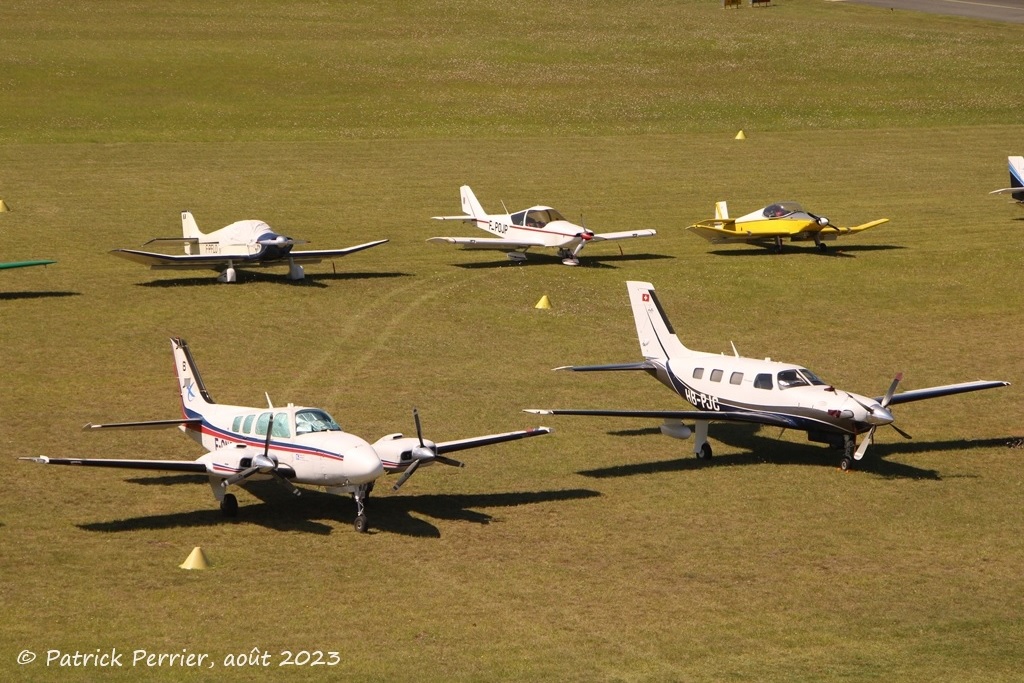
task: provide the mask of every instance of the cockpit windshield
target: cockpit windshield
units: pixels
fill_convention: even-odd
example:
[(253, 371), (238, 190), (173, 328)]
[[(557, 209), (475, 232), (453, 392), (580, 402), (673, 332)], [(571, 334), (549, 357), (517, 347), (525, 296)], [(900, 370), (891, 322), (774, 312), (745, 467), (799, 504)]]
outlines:
[(798, 370), (785, 370), (778, 373), (777, 378), (777, 382), (780, 389), (786, 389), (799, 386), (824, 386), (827, 384), (809, 370), (802, 368)]
[(314, 432), (331, 431), (342, 431), (341, 427), (335, 422), (331, 416), (322, 410), (314, 409), (305, 409), (297, 412), (295, 416), (296, 422), (296, 434), (302, 434)]
[(767, 218), (782, 218), (797, 213), (806, 213), (799, 203), (792, 201), (785, 201), (771, 204), (763, 209), (763, 215)]
[(531, 209), (526, 212), (525, 221), (525, 227), (544, 228), (549, 222), (565, 220), (563, 216), (556, 210), (552, 209)]

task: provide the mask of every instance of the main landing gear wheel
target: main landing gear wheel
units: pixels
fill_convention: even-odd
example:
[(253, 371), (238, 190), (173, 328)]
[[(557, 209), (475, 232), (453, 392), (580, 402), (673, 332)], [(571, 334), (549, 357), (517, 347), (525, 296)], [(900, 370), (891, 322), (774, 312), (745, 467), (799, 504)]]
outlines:
[(220, 503), (220, 508), (223, 515), (230, 518), (236, 517), (238, 513), (238, 505), (237, 498), (232, 494), (229, 493), (224, 495), (224, 496)]
[(365, 514), (357, 515), (354, 521), (354, 527), (357, 533), (365, 533), (368, 528), (368, 520)]
[(709, 443), (705, 442), (701, 447), (699, 452), (696, 454), (699, 460), (700, 459), (711, 461), (713, 454), (712, 448)]
[(817, 244), (817, 248), (820, 253), (827, 253), (828, 249), (827, 245), (824, 243), (820, 242)]
[(848, 455), (844, 455), (840, 461), (840, 469), (845, 472), (851, 469), (853, 464), (853, 458)]

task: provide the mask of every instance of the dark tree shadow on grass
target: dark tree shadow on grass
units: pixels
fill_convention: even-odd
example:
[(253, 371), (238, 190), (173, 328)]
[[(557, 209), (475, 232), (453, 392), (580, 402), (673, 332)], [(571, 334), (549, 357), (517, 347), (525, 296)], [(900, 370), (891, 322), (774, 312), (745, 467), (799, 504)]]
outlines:
[(21, 292), (0, 292), (0, 300), (40, 299), (45, 298), (56, 298), (76, 296), (80, 296), (82, 293), (70, 291), (25, 291)]
[[(210, 509), (80, 524), (76, 526), (84, 530), (102, 532), (116, 532), (171, 528), (203, 527), (224, 524), (255, 524), (274, 530), (326, 535), (335, 528), (319, 519), (352, 524), (355, 516), (355, 506), (350, 496), (337, 496), (313, 489), (303, 488), (301, 497), (297, 499), (272, 482), (253, 482), (245, 485), (245, 489), (260, 499), (259, 503), (240, 506), (238, 516), (226, 519), (212, 501)], [(370, 524), (370, 532), (386, 532), (409, 536), (439, 538), (441, 534), (438, 528), (413, 513), (440, 520), (489, 524), (493, 517), (477, 509), (482, 508), (505, 508), (528, 504), (585, 499), (601, 495), (595, 491), (584, 489), (547, 491), (476, 494), (448, 494), (398, 495), (378, 497), (371, 496), (366, 505)], [(174, 485), (198, 481), (205, 484), (207, 478), (175, 475), (151, 478), (139, 477), (128, 481), (150, 485)]]

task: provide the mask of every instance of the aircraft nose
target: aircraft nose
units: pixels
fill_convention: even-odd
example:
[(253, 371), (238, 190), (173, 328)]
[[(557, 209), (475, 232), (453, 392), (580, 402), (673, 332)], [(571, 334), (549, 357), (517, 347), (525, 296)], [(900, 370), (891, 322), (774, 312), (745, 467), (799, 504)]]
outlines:
[(878, 426), (890, 424), (894, 421), (894, 417), (890, 411), (879, 404), (870, 405), (870, 409), (864, 421), (872, 425)]
[(365, 484), (373, 481), (384, 474), (383, 466), (379, 457), (370, 444), (362, 444), (344, 453), (344, 460), (349, 480), (352, 484)]

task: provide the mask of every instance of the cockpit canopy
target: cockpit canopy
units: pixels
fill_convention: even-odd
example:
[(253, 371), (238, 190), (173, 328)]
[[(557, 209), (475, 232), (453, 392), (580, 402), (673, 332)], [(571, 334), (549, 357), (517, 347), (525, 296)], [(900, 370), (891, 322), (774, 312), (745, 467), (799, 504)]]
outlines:
[(771, 204), (763, 209), (763, 215), (767, 218), (781, 218), (789, 216), (793, 214), (802, 213), (806, 213), (800, 204), (794, 201), (784, 201)]
[(516, 213), (511, 216), (512, 225), (537, 228), (543, 228), (549, 223), (555, 221), (564, 221), (565, 219), (557, 210), (546, 207), (536, 207)]
[(303, 409), (296, 412), (295, 417), (297, 435), (314, 432), (331, 431), (342, 431), (341, 427), (335, 422), (331, 416), (324, 411), (317, 409)]
[(797, 370), (784, 370), (779, 372), (777, 376), (777, 381), (779, 389), (786, 389), (799, 386), (827, 386), (827, 384), (808, 369), (801, 368)]

